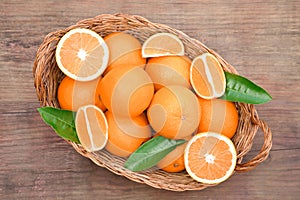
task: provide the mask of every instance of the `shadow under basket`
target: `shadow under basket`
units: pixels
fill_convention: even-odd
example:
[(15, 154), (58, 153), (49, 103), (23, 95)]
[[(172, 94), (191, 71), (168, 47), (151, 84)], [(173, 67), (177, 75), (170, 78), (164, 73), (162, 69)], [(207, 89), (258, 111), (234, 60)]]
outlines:
[[(93, 30), (103, 37), (113, 32), (125, 32), (130, 34), (139, 39), (142, 43), (150, 36), (159, 32), (168, 32), (177, 35), (182, 41), (185, 47), (185, 55), (192, 59), (203, 53), (208, 52), (214, 55), (219, 61), (224, 71), (238, 74), (235, 69), (215, 52), (197, 40), (191, 38), (182, 32), (165, 25), (151, 22), (141, 16), (122, 14), (104, 14), (98, 16), (80, 21), (76, 24), (65, 29), (50, 33), (47, 35), (37, 51), (33, 69), (34, 82), (38, 98), (42, 106), (46, 106), (59, 107), (57, 96), (57, 90), (60, 82), (64, 76), (56, 64), (55, 56), (55, 52), (58, 42), (63, 35), (72, 29), (77, 28), (85, 28)], [(237, 131), (235, 135), (232, 139), (237, 151), (237, 164), (235, 168), (235, 172), (241, 172), (251, 170), (268, 157), (272, 144), (272, 137), (271, 132), (266, 123), (260, 119), (253, 105), (242, 103), (235, 103), (239, 113), (239, 123)], [(68, 141), (67, 142), (72, 145), (77, 152), (93, 161), (97, 165), (105, 168), (116, 174), (123, 176), (133, 181), (146, 184), (156, 188), (174, 191), (199, 190), (215, 185), (207, 185), (193, 180), (185, 171), (180, 173), (170, 173), (159, 170), (149, 170), (141, 172), (133, 172), (123, 167), (125, 159), (115, 156), (104, 150), (90, 153), (84, 150), (81, 145)], [(243, 163), (243, 158), (251, 149), (254, 138), (260, 127), (264, 135), (263, 145), (257, 155), (247, 162)]]

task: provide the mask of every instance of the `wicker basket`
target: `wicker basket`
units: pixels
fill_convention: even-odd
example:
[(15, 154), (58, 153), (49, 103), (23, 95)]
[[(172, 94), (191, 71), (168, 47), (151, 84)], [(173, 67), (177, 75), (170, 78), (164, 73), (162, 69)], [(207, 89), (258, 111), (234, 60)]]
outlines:
[[(182, 32), (162, 24), (153, 23), (142, 17), (134, 15), (118, 14), (112, 15), (108, 14), (104, 14), (91, 18), (80, 21), (76, 24), (65, 29), (50, 33), (44, 39), (37, 52), (36, 58), (33, 69), (35, 87), (41, 106), (48, 106), (59, 107), (57, 99), (57, 92), (58, 86), (64, 75), (59, 69), (55, 60), (55, 51), (57, 43), (63, 35), (72, 29), (77, 28), (85, 28), (93, 30), (103, 37), (113, 32), (120, 31), (126, 32), (136, 37), (142, 42), (154, 33), (161, 32), (169, 32), (178, 36), (184, 42), (186, 55), (192, 59), (202, 53), (209, 52), (216, 56), (225, 71), (236, 73), (238, 72), (215, 52), (196, 40), (189, 37)], [(241, 103), (236, 103), (240, 115), (238, 129), (233, 139), (237, 152), (237, 164), (235, 170), (237, 172), (246, 171), (252, 169), (267, 158), (272, 145), (272, 138), (270, 130), (265, 122), (259, 119), (258, 115), (253, 105)], [(146, 184), (156, 188), (175, 191), (196, 190), (201, 190), (207, 187), (216, 185), (207, 185), (194, 181), (186, 172), (176, 173), (168, 173), (161, 170), (152, 170), (136, 173), (126, 169), (123, 166), (125, 159), (112, 155), (105, 150), (91, 153), (87, 152), (78, 144), (66, 141), (71, 144), (78, 153), (90, 159), (99, 166), (104, 167), (116, 174), (124, 176), (133, 181)], [(264, 141), (260, 152), (253, 158), (245, 163), (242, 163), (243, 158), (250, 150), (255, 136), (258, 130), (259, 127), (264, 134)]]

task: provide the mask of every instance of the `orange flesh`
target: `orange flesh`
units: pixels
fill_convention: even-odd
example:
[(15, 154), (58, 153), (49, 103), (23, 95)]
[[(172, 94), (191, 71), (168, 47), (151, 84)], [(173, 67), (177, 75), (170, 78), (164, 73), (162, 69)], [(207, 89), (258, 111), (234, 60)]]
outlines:
[(213, 95), (213, 92), (210, 83), (209, 83), (207, 78), (205, 69), (204, 64), (202, 60), (198, 59), (194, 64), (192, 70), (192, 78), (193, 86), (195, 87), (194, 89), (200, 93), (200, 94), (205, 96), (209, 96)]
[(61, 60), (61, 62), (65, 68), (69, 70), (72, 74), (76, 74), (77, 75), (79, 70), (80, 70), (81, 63), (81, 59), (77, 56), (77, 51), (72, 50), (68, 49), (64, 46), (63, 46), (60, 52)]
[(206, 59), (209, 70), (213, 79), (214, 88), (217, 94), (222, 92), (224, 88), (224, 84), (223, 84), (225, 81), (224, 76), (221, 75), (224, 73), (222, 69), (219, 65), (219, 64), (215, 59), (210, 56), (207, 56)]
[(87, 125), (84, 112), (79, 112), (76, 117), (77, 118), (76, 121), (77, 121), (76, 126), (77, 133), (79, 133), (78, 136), (80, 140), (81, 144), (89, 149), (93, 148), (92, 147), (90, 138), (88, 133), (87, 126)]
[[(83, 77), (88, 76), (95, 74), (98, 70), (98, 66), (102, 66), (102, 61), (98, 58), (104, 55), (104, 51), (98, 40), (89, 34), (83, 33), (75, 33), (65, 40), (64, 44), (62, 47), (60, 52), (61, 62), (65, 68), (73, 74)], [(82, 60), (78, 55), (79, 50), (83, 50), (86, 54), (86, 59)], [(85, 70), (81, 70), (82, 67)]]
[[(191, 171), (198, 177), (204, 179), (212, 180), (222, 178), (227, 172), (231, 165), (232, 155), (226, 142), (217, 139), (212, 137), (201, 137), (195, 142), (190, 146), (189, 152), (195, 152), (193, 153), (189, 153), (189, 158), (188, 160)], [(213, 164), (206, 161), (207, 154), (214, 157)], [(190, 164), (193, 163), (193, 165)]]
[(176, 54), (181, 52), (181, 47), (175, 39), (166, 35), (162, 36), (160, 36), (152, 39), (152, 40), (148, 42), (144, 52), (147, 54), (151, 55), (152, 54), (157, 54), (172, 53)]
[(103, 119), (103, 117), (99, 112), (92, 108), (88, 108), (86, 111), (87, 117), (87, 121), (88, 119), (91, 130), (93, 138), (93, 143), (94, 141), (95, 146), (102, 146), (103, 142), (103, 140), (104, 142), (106, 137), (105, 135), (106, 127), (105, 122)]

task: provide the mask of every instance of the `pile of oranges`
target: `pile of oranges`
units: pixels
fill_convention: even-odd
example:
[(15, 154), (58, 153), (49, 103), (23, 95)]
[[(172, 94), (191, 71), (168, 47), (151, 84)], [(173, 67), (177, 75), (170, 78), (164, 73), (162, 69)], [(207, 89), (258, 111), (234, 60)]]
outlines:
[(161, 33), (155, 34), (146, 40), (143, 44), (137, 39), (129, 34), (121, 32), (112, 33), (103, 38), (95, 32), (87, 29), (73, 29), (62, 37), (57, 46), (56, 53), (56, 59), (58, 66), (66, 76), (60, 83), (57, 95), (61, 109), (76, 111), (76, 117), (75, 122), (77, 134), (83, 148), (90, 152), (100, 150), (104, 148), (112, 154), (127, 158), (145, 142), (158, 135), (171, 139), (184, 139), (189, 142), (179, 146), (160, 161), (157, 165), (160, 169), (169, 172), (179, 172), (185, 170), (197, 181), (213, 184), (226, 180), (233, 172), (236, 160), (236, 152), (231, 140), (238, 126), (238, 113), (234, 103), (219, 99), (225, 92), (226, 82), (224, 73), (217, 59), (209, 53), (202, 54), (192, 60), (185, 55), (184, 46), (181, 40), (175, 35), (168, 33)]

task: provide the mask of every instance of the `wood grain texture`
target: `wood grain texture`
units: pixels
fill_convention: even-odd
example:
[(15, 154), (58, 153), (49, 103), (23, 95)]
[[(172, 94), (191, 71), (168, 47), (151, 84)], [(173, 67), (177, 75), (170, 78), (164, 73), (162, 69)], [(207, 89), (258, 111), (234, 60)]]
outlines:
[[(41, 1), (1, 0), (0, 5), (0, 66), (1, 70), (0, 83), (0, 199), (158, 199), (248, 199), (297, 199), (300, 195), (300, 161), (299, 157), (300, 149), (299, 139), (300, 115), (300, 2), (296, 0), (285, 1), (257, 0), (234, 1), (226, 2), (220, 0), (202, 1), (193, 0), (179, 1), (164, 1), (112, 0), (110, 2), (89, 0), (85, 1), (63, 1), (55, 0)], [(269, 159), (250, 172), (233, 175), (229, 180), (216, 187), (208, 188), (204, 190), (179, 193), (160, 190), (130, 181), (95, 165), (75, 152), (71, 147), (57, 136), (51, 129), (43, 123), (36, 109), (39, 105), (33, 84), (32, 68), (36, 50), (47, 33), (70, 26), (79, 20), (105, 13), (115, 13), (117, 12), (141, 15), (154, 22), (162, 23), (183, 31), (191, 37), (198, 39), (216, 51), (237, 69), (240, 73), (266, 88), (274, 98), (269, 104), (256, 106), (261, 118), (267, 121), (273, 133), (273, 146)], [(256, 138), (249, 157), (254, 156), (260, 148), (262, 137), (261, 132)]]

